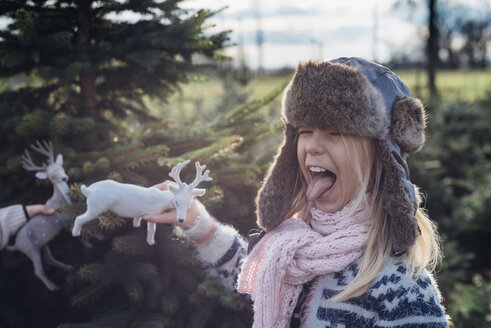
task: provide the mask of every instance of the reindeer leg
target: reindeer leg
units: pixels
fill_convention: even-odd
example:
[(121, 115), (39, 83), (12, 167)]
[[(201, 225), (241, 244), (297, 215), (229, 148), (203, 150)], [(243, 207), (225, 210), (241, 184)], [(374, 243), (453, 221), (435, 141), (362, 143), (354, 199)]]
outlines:
[(28, 252), (25, 252), (26, 256), (28, 256), (31, 260), (33, 264), (34, 268), (34, 272), (37, 277), (41, 280), (50, 291), (55, 291), (59, 289), (59, 287), (52, 282), (47, 278), (42, 266), (40, 250), (38, 249), (32, 249)]
[(133, 218), (133, 227), (140, 227), (142, 219), (142, 217), (137, 217)]
[(63, 263), (59, 261), (54, 258), (48, 245), (45, 245), (42, 250), (43, 250), (44, 256), (47, 263), (53, 266), (65, 271), (69, 271), (73, 270), (73, 266)]
[(72, 231), (72, 235), (75, 236), (80, 236), (81, 232), (81, 227), (86, 223), (92, 220), (98, 216), (96, 215), (94, 216), (88, 211), (83, 214), (79, 216), (75, 219), (74, 224)]
[(153, 245), (155, 244), (155, 240), (156, 224), (157, 223), (148, 221), (147, 224), (147, 242), (149, 245)]

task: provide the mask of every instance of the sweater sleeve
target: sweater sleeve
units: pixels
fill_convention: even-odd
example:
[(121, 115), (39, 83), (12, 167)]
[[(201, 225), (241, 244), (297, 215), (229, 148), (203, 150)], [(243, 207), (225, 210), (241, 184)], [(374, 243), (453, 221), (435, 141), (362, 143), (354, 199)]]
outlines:
[[(210, 216), (205, 207), (198, 201), (199, 211), (199, 215), (196, 224), (190, 228), (185, 230), (176, 226), (176, 234), (184, 236), (189, 240), (195, 243), (199, 258), (211, 274), (219, 277), (224, 285), (231, 290), (235, 290), (238, 275), (239, 275), (242, 260), (246, 257), (248, 244), (246, 240), (231, 226), (220, 223)], [(215, 229), (216, 230), (211, 237), (207, 235)], [(207, 239), (203, 242), (198, 242), (204, 239)]]
[(0, 249), (3, 249), (8, 242), (10, 236), (14, 235), (19, 229), (27, 220), (26, 213), (27, 213), (22, 205), (13, 205), (0, 209)]

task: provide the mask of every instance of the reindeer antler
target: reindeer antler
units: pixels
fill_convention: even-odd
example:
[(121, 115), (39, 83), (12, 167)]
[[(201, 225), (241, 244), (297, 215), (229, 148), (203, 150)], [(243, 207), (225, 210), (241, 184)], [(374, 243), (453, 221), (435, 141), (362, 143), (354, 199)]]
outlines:
[(22, 163), (22, 167), (25, 169), (29, 171), (45, 171), (47, 167), (46, 163), (45, 165), (44, 163), (43, 166), (38, 166), (34, 164), (32, 159), (28, 151), (29, 150), (25, 150), (25, 154), (21, 156)]
[(169, 174), (169, 176), (173, 178), (178, 184), (178, 186), (180, 189), (186, 186), (186, 184), (181, 181), (180, 177), (180, 173), (183, 168), (190, 162), (190, 160), (186, 160), (186, 161), (179, 163), (175, 166), (174, 166)]
[(189, 188), (194, 189), (198, 186), (199, 183), (203, 181), (210, 181), (213, 179), (207, 175), (209, 175), (209, 170), (207, 170), (202, 174), (206, 167), (206, 165), (202, 165), (202, 167), (199, 162), (196, 162), (195, 164), (197, 173), (196, 176), (195, 180), (189, 185)]
[(41, 144), (41, 142), (37, 141), (36, 142), (37, 147), (31, 144), (31, 148), (42, 154), (47, 156), (48, 158), (48, 162), (49, 164), (54, 163), (54, 155), (53, 146), (51, 140), (49, 143), (45, 141)]

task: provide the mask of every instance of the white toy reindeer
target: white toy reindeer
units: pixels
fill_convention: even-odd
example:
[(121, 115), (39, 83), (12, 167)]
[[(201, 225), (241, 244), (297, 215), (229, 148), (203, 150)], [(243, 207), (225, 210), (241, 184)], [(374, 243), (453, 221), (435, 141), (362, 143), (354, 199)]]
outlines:
[[(46, 286), (51, 292), (59, 288), (48, 279), (43, 269), (40, 251), (43, 251), (46, 262), (60, 269), (67, 271), (73, 269), (72, 266), (62, 263), (54, 258), (49, 248), (48, 244), (62, 229), (67, 221), (71, 219), (70, 214), (57, 212), (52, 215), (46, 215), (40, 214), (33, 217), (24, 225), (20, 229), (16, 236), (14, 245), (6, 247), (10, 251), (19, 251), (25, 254), (33, 263), (35, 274)], [(40, 166), (34, 164), (28, 151), (21, 157), (23, 166), (26, 170), (33, 171), (37, 171), (36, 177), (40, 179), (49, 179), (53, 185), (53, 194), (45, 204), (52, 208), (56, 208), (65, 204), (71, 204), (68, 194), (69, 187), (67, 183), (68, 177), (63, 168), (63, 158), (60, 153), (54, 160), (53, 144), (51, 143), (37, 141), (36, 146), (30, 145), (34, 150), (48, 157), (47, 163)]]
[[(203, 181), (210, 181), (213, 179), (208, 176), (210, 170), (207, 170), (202, 174), (206, 166), (202, 166), (196, 161), (196, 168), (197, 174), (195, 180), (189, 185), (181, 181), (179, 176), (181, 171), (190, 161), (188, 160), (174, 166), (169, 175), (176, 181), (178, 185), (169, 185), (169, 190), (161, 190), (155, 187), (146, 188), (130, 184), (119, 183), (112, 180), (105, 180), (94, 183), (88, 187), (82, 185), (81, 191), (87, 198), (87, 208), (86, 212), (76, 218), (72, 232), (73, 236), (80, 236), (82, 225), (98, 217), (102, 213), (108, 210), (122, 217), (133, 218), (133, 227), (139, 227), (143, 216), (149, 214), (161, 214), (164, 210), (175, 207), (178, 221), (182, 222), (185, 221), (187, 210), (191, 205), (193, 197), (201, 196), (205, 193), (205, 189), (197, 189), (198, 184)], [(151, 222), (147, 222), (147, 243), (151, 245), (155, 244), (154, 236), (156, 229), (156, 223)]]

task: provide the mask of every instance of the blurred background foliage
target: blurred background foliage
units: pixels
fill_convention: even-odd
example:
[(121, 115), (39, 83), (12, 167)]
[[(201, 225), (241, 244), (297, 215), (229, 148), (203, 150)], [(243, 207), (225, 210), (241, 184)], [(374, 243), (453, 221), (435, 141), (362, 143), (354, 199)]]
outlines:
[[(0, 204), (45, 202), (51, 193), (51, 187), (20, 167), (20, 154), (37, 140), (53, 140), (57, 152), (65, 156), (65, 168), (70, 178), (73, 207), (64, 209), (76, 215), (85, 210), (85, 200), (78, 190), (80, 185), (106, 178), (148, 186), (166, 180), (171, 167), (183, 159), (198, 160), (209, 167), (213, 181), (202, 186), (208, 190), (202, 200), (216, 217), (235, 226), (245, 235), (255, 227), (254, 198), (263, 176), (281, 140), (280, 105), (281, 94), (293, 70), (251, 71), (243, 61), (235, 64), (221, 52), (228, 43), (227, 32), (210, 32), (205, 22), (215, 13), (199, 9), (183, 10), (178, 0), (156, 1), (11, 1), (0, 2), (0, 15), (12, 20), (0, 33), (0, 126), (1, 130)], [(91, 243), (93, 248), (87, 248), (70, 236), (70, 226), (51, 243), (56, 257), (78, 268), (69, 275), (47, 267), (48, 276), (64, 287), (58, 293), (49, 292), (33, 274), (30, 262), (21, 254), (1, 251), (0, 259), (0, 327), (249, 327), (251, 318), (250, 307), (247, 301), (228, 291), (203, 271), (190, 245), (173, 236), (171, 227), (158, 225), (155, 247), (145, 245), (145, 228), (134, 229), (129, 222), (106, 213), (101, 223), (94, 222), (83, 229), (83, 239)], [(389, 64), (425, 104), (428, 114), (427, 139), (424, 149), (410, 158), (412, 179), (423, 191), (430, 216), (439, 226), (445, 257), (436, 273), (448, 311), (457, 327), (491, 327), (490, 226), (491, 207), (491, 71), (487, 68), (462, 65), (451, 70), (441, 60), (436, 76), (436, 94), (430, 93), (428, 71), (418, 58), (410, 66), (407, 59), (394, 59)], [(143, 20), (132, 22), (114, 21), (109, 14), (130, 11), (143, 15)], [(183, 171), (183, 181), (191, 180), (195, 173), (189, 167)]]

